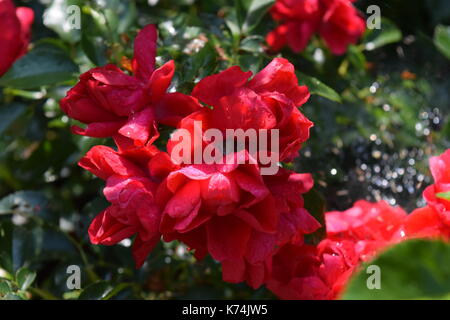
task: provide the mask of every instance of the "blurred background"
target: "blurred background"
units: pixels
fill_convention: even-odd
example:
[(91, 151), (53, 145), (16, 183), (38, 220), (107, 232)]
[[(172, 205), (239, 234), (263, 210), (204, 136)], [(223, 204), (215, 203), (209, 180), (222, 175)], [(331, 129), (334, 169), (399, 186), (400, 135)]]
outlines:
[[(264, 36), (275, 26), (268, 13), (249, 32), (240, 31), (237, 17), (242, 9), (233, 0), (107, 0), (37, 0), (33, 1), (15, 1), (16, 5), (31, 7), (35, 13), (30, 51), (0, 80), (0, 276), (11, 280), (7, 288), (0, 283), (0, 294), (7, 292), (10, 298), (33, 299), (109, 298), (114, 299), (181, 299), (210, 298), (255, 299), (274, 298), (264, 287), (255, 291), (243, 284), (235, 285), (222, 282), (219, 265), (209, 258), (198, 263), (180, 243), (160, 244), (141, 269), (135, 270), (129, 247), (130, 239), (112, 247), (90, 245), (86, 229), (95, 215), (107, 206), (102, 194), (103, 182), (77, 166), (77, 160), (96, 144), (110, 145), (112, 141), (75, 136), (70, 131), (71, 120), (59, 110), (59, 101), (76, 82), (80, 73), (109, 62), (122, 66), (132, 55), (132, 43), (138, 29), (149, 23), (157, 23), (159, 32), (158, 65), (173, 58), (178, 69), (172, 85), (179, 91), (189, 94), (197, 80), (233, 65), (257, 72), (274, 57), (265, 52)], [(294, 54), (288, 48), (281, 54), (296, 66), (300, 82), (308, 85), (313, 95), (302, 111), (315, 123), (309, 140), (302, 149), (300, 157), (290, 167), (299, 172), (311, 172), (315, 180), (315, 188), (305, 196), (308, 208), (319, 220), (324, 211), (348, 209), (357, 199), (386, 200), (392, 205), (399, 205), (409, 212), (423, 205), (421, 192), (431, 181), (427, 160), (450, 147), (450, 0), (397, 0), (383, 1), (367, 0), (354, 3), (364, 15), (369, 5), (377, 4), (381, 8), (382, 26), (381, 30), (367, 30), (362, 40), (342, 56), (332, 56), (318, 37), (314, 38), (302, 54)], [(82, 290), (69, 290), (66, 285), (68, 265), (79, 265), (82, 271)], [(81, 7), (81, 29), (73, 29), (66, 27), (66, 10), (71, 4)], [(321, 237), (319, 232), (307, 241), (317, 241)]]

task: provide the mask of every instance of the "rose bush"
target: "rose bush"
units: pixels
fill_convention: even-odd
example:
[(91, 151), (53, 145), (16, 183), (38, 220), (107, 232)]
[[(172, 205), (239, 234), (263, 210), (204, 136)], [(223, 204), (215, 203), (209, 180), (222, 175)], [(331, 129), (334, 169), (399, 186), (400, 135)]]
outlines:
[[(159, 76), (149, 76), (153, 71), (153, 65), (145, 69), (136, 69), (135, 75), (146, 74), (151, 86), (138, 88), (122, 88), (135, 80), (111, 81), (106, 79), (129, 77), (112, 65), (91, 70), (81, 76), (80, 81), (61, 102), (61, 108), (72, 118), (80, 121), (79, 115), (87, 115), (97, 122), (89, 122), (86, 132), (75, 129), (73, 133), (115, 137), (118, 133), (133, 141), (123, 151), (121, 139), (115, 138), (119, 152), (104, 146), (95, 146), (80, 161), (80, 165), (106, 181), (105, 197), (112, 204), (94, 219), (89, 229), (90, 240), (94, 244), (112, 245), (137, 234), (132, 249), (137, 268), (143, 265), (146, 257), (162, 236), (165, 241), (177, 240), (186, 243), (201, 260), (207, 253), (223, 264), (223, 279), (232, 282), (247, 281), (254, 289), (260, 286), (270, 277), (272, 256), (278, 245), (288, 242), (302, 243), (303, 234), (314, 232), (321, 225), (304, 209), (302, 195), (313, 186), (311, 175), (299, 174), (282, 169), (277, 176), (264, 179), (257, 164), (247, 150), (234, 153), (232, 162), (225, 160), (220, 164), (175, 164), (169, 156), (173, 141), (168, 142), (169, 155), (159, 151), (152, 144), (158, 137), (156, 127), (161, 123), (167, 124), (167, 120), (183, 129), (194, 119), (202, 121), (202, 125), (224, 131), (228, 129), (276, 129), (280, 131), (280, 160), (293, 159), (308, 136), (312, 123), (298, 111), (297, 107), (302, 105), (310, 97), (307, 88), (299, 85), (292, 65), (285, 59), (275, 59), (249, 82), (250, 74), (242, 72), (239, 68), (231, 68), (217, 75), (204, 78), (192, 91), (194, 98), (173, 92), (179, 99), (175, 109), (166, 104), (151, 105), (141, 99), (148, 91), (153, 98), (152, 81), (161, 81)], [(155, 27), (151, 25), (144, 28), (136, 38), (134, 63), (138, 66), (155, 60)], [(113, 104), (129, 120), (112, 120), (101, 116), (118, 115), (108, 108)], [(98, 107), (100, 101), (106, 101), (111, 98), (102, 111)], [(214, 107), (200, 107), (195, 98)], [(140, 47), (152, 54), (140, 56)], [(163, 96), (168, 85), (167, 81), (161, 86)], [(158, 74), (164, 66), (153, 72)], [(124, 96), (125, 100), (112, 98)], [(99, 124), (98, 119), (107, 120)], [(100, 132), (93, 128), (101, 128)]]

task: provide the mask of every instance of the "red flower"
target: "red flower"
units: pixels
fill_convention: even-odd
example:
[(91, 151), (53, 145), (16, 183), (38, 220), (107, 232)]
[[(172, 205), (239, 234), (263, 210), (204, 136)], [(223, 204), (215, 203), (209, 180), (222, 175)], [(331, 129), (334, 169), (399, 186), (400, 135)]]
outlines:
[(339, 296), (353, 272), (358, 268), (361, 262), (370, 260), (380, 251), (390, 245), (406, 239), (404, 224), (407, 214), (400, 208), (393, 208), (383, 201), (376, 203), (370, 203), (366, 201), (358, 201), (351, 209), (342, 212), (334, 211), (325, 214), (327, 237), (315, 247), (289, 243), (282, 247), (273, 257), (272, 274), (267, 283), (268, 288), (282, 299), (335, 299)]
[(319, 2), (319, 0), (278, 0), (270, 11), (274, 20), (279, 21), (280, 23), (277, 28), (268, 34), (266, 40), (272, 51), (278, 51), (287, 45), (295, 52), (303, 51), (313, 34), (318, 30), (321, 19), (321, 12)]
[(432, 175), (435, 183), (427, 187), (423, 193), (424, 198), (427, 202), (427, 206), (416, 210), (409, 215), (406, 224), (406, 230), (409, 237), (441, 237), (445, 239), (450, 239), (450, 201), (436, 195), (442, 193), (450, 192), (450, 148), (439, 156), (432, 157), (429, 162)]
[(308, 212), (304, 207), (304, 201), (302, 195), (310, 190), (313, 186), (313, 180), (310, 174), (299, 174), (282, 168), (276, 175), (270, 175), (264, 176), (264, 180), (271, 193), (275, 199), (276, 207), (280, 215), (276, 240), (278, 245), (282, 245), (289, 242), (294, 243), (303, 243), (303, 235), (312, 233), (320, 227), (320, 223), (312, 216)]
[[(344, 274), (348, 269), (343, 263), (342, 258), (336, 256), (334, 263), (327, 263), (327, 268), (323, 263), (322, 258), (318, 251), (317, 247), (310, 245), (301, 245), (287, 244), (281, 247), (273, 258), (272, 272), (271, 277), (267, 282), (267, 288), (281, 299), (298, 300), (326, 300), (333, 299), (337, 296), (333, 291), (332, 287), (337, 278)], [(321, 272), (322, 269), (327, 272)]]
[(430, 158), (430, 167), (432, 175), (434, 179), (434, 184), (426, 188), (423, 195), (428, 204), (437, 210), (440, 214), (444, 222), (450, 226), (450, 201), (446, 199), (437, 196), (438, 193), (443, 193), (450, 192), (450, 149), (439, 156)]
[(137, 267), (141, 266), (150, 252), (160, 239), (161, 235), (159, 231), (161, 212), (155, 201), (155, 195), (158, 183), (167, 173), (168, 166), (166, 154), (161, 153), (146, 161), (146, 166), (137, 164), (107, 146), (95, 146), (80, 161), (78, 165), (107, 181), (104, 193), (106, 198), (112, 205), (98, 215), (92, 222), (89, 228), (90, 241), (94, 244), (111, 245), (137, 234), (133, 247), (133, 256)]
[(399, 207), (393, 208), (383, 201), (376, 203), (372, 203), (362, 200), (355, 202), (353, 207), (343, 212), (335, 211), (326, 213), (325, 217), (326, 221), (327, 234), (327, 238), (335, 241), (350, 240), (355, 242), (356, 250), (357, 254), (365, 261), (373, 256), (378, 248), (383, 248), (389, 243), (403, 239), (405, 235), (403, 228), (404, 221), (407, 216), (406, 212)]
[[(291, 160), (297, 155), (302, 143), (309, 138), (309, 130), (313, 124), (296, 108), (306, 102), (310, 96), (306, 86), (299, 86), (293, 65), (283, 58), (276, 58), (249, 81), (252, 72), (244, 72), (237, 66), (228, 69), (218, 74), (206, 77), (200, 81), (192, 91), (192, 95), (204, 103), (214, 107), (213, 109), (205, 107), (183, 119), (180, 124), (180, 128), (185, 129), (192, 133), (194, 121), (201, 121), (203, 132), (211, 128), (218, 129), (226, 136), (226, 129), (241, 129), (245, 131), (249, 129), (266, 129), (270, 138), (273, 129), (279, 130), (279, 161)], [(176, 143), (175, 141), (169, 141), (168, 150), (171, 150)], [(270, 154), (274, 153), (269, 142), (268, 147)], [(256, 160), (257, 156), (252, 155)], [(260, 147), (258, 151), (262, 151)]]
[(10, 0), (0, 0), (0, 28), (1, 32), (0, 41), (0, 76), (6, 72), (16, 60), (26, 53), (30, 38), (31, 32), (31, 28), (34, 18), (34, 13), (32, 9), (25, 7), (21, 7), (15, 8), (14, 3)]
[(446, 240), (450, 240), (450, 228), (449, 226), (442, 217), (442, 214), (436, 210), (433, 206), (428, 205), (424, 207), (416, 209), (406, 218), (405, 225), (405, 231), (406, 235), (410, 238), (442, 238)]
[(358, 12), (349, 0), (321, 0), (321, 7), (323, 11), (323, 15), (319, 31), (319, 33), (333, 54), (340, 55), (345, 53), (349, 44), (355, 44), (365, 31), (365, 22)]
[(365, 24), (359, 13), (352, 4), (352, 0), (278, 0), (271, 10), (273, 19), (280, 22), (277, 28), (268, 34), (266, 40), (272, 51), (278, 51), (286, 45), (289, 45), (294, 52), (300, 52), (305, 48), (314, 33), (319, 33), (333, 54), (340, 55), (345, 53), (349, 44), (355, 44), (364, 32), (365, 28)]
[(191, 97), (178, 93), (166, 93), (174, 73), (175, 64), (172, 60), (155, 70), (155, 64), (157, 31), (154, 25), (148, 25), (140, 31), (135, 41), (134, 50), (133, 66), (134, 76), (129, 76), (112, 64), (92, 69), (81, 75), (80, 80), (76, 86), (69, 90), (65, 98), (61, 100), (61, 108), (72, 118), (86, 124), (86, 130), (76, 126), (73, 127), (73, 133), (95, 137), (109, 137), (117, 134), (129, 138), (138, 146), (152, 143), (158, 136), (156, 121), (175, 127), (180, 119), (199, 108), (197, 101)]

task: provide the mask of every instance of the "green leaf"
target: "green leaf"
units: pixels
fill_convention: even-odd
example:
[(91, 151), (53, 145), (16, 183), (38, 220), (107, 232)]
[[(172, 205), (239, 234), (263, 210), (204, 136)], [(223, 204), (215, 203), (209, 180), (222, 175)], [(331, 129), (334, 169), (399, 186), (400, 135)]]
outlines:
[(357, 46), (351, 45), (350, 45), (348, 49), (347, 56), (351, 64), (355, 67), (360, 70), (364, 70), (366, 65), (366, 60), (364, 54), (359, 50)]
[(260, 36), (250, 36), (243, 39), (240, 44), (240, 48), (241, 50), (253, 53), (259, 53), (263, 52), (262, 42), (263, 43), (264, 42), (264, 38)]
[(437, 193), (436, 195), (437, 197), (445, 200), (449, 200), (450, 202), (450, 190), (449, 192), (445, 192)]
[(306, 239), (307, 239), (309, 243), (316, 244), (320, 242), (325, 236), (326, 232), (325, 223), (325, 219), (324, 215), (326, 211), (326, 201), (323, 195), (318, 191), (314, 188), (313, 188), (303, 195), (305, 206), (304, 206), (307, 211), (321, 224), (321, 227), (313, 233), (306, 235)]
[(269, 9), (275, 2), (275, 0), (236, 0), (237, 17), (243, 34), (246, 34), (255, 28)]
[(402, 39), (402, 35), (401, 30), (397, 28), (395, 24), (386, 18), (382, 18), (381, 25), (381, 29), (377, 29), (369, 30), (366, 35), (364, 39), (364, 49), (370, 51), (379, 48), (388, 44), (397, 42)]
[(210, 43), (206, 43), (205, 46), (196, 53), (191, 55), (187, 62), (183, 64), (183, 80), (187, 82), (192, 82), (196, 76), (204, 77), (212, 73), (216, 63), (216, 56), (217, 54), (214, 48)]
[(0, 219), (0, 267), (6, 270), (10, 273), (13, 273), (13, 259), (12, 255), (13, 253), (13, 226), (11, 220), (1, 221)]
[(127, 31), (133, 24), (136, 21), (137, 17), (137, 10), (136, 6), (135, 1), (125, 1), (124, 4), (124, 8), (122, 9), (117, 28), (118, 34), (123, 33)]
[(7, 130), (19, 117), (25, 113), (26, 109), (26, 105), (19, 103), (13, 103), (8, 105), (2, 106), (0, 106), (0, 134), (4, 134), (2, 133)]
[(12, 289), (10, 283), (10, 281), (6, 279), (2, 278), (0, 278), (0, 296), (2, 296), (6, 295), (10, 293), (12, 293)]
[(78, 299), (81, 300), (102, 300), (104, 299), (113, 291), (114, 287), (109, 282), (105, 281), (100, 281), (93, 283), (86, 287), (81, 293)]
[(448, 26), (438, 25), (435, 29), (434, 38), (434, 42), (439, 51), (449, 59), (450, 59), (450, 26)]
[(18, 285), (19, 289), (24, 291), (27, 290), (29, 286), (33, 283), (36, 277), (36, 273), (31, 271), (26, 268), (21, 268), (17, 271), (16, 276), (16, 281)]
[(37, 47), (26, 55), (15, 62), (11, 68), (0, 80), (0, 86), (10, 86), (16, 88), (26, 89), (55, 84), (61, 82), (73, 79), (76, 72), (78, 72), (78, 68), (66, 54), (62, 49), (51, 45), (42, 45)]
[[(381, 299), (442, 299), (449, 298), (450, 290), (450, 244), (439, 241), (417, 240), (411, 240), (399, 244), (387, 250), (374, 260), (365, 264), (357, 274), (353, 276), (343, 296), (344, 299), (362, 299), (366, 300)], [(367, 284), (371, 275), (365, 268), (370, 265), (375, 265), (379, 267), (380, 273), (380, 289), (369, 289)]]
[(239, 39), (241, 31), (240, 25), (236, 16), (236, 12), (232, 12), (226, 16), (225, 20), (224, 20), (226, 25), (229, 29), (230, 30), (233, 37), (233, 38), (238, 39)]
[(84, 52), (91, 62), (97, 66), (102, 66), (107, 63), (107, 59), (105, 54), (106, 50), (106, 46), (105, 46), (101, 37), (93, 37), (83, 33), (81, 40), (81, 45)]
[(341, 103), (341, 98), (339, 94), (331, 88), (315, 78), (307, 75), (300, 72), (296, 72), (298, 79), (300, 84), (305, 85), (308, 87), (310, 93), (318, 95), (333, 101)]
[(105, 281), (98, 281), (88, 286), (83, 290), (78, 298), (80, 300), (108, 300), (126, 288), (130, 287), (133, 284), (129, 283), (121, 283), (117, 285), (113, 285), (112, 283)]

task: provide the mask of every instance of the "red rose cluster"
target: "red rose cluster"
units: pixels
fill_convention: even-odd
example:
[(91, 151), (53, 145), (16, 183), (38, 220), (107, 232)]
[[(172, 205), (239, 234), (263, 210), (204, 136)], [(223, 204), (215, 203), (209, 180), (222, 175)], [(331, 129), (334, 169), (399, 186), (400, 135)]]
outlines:
[(300, 245), (288, 243), (280, 247), (273, 258), (271, 278), (267, 282), (267, 287), (279, 297), (283, 299), (334, 299), (338, 298), (350, 277), (358, 268), (362, 262), (370, 260), (380, 251), (393, 244), (412, 238), (437, 238), (448, 241), (450, 237), (450, 202), (444, 194), (450, 192), (450, 149), (438, 157), (430, 158), (430, 165), (435, 184), (426, 188), (423, 195), (427, 203), (426, 207), (417, 209), (408, 215), (400, 208), (390, 207), (386, 202), (371, 203), (364, 201), (357, 201), (352, 208), (343, 212), (329, 212), (325, 214), (326, 230), (326, 237), (317, 246), (309, 245)]
[(1, 32), (0, 39), (0, 76), (2, 76), (12, 65), (16, 60), (26, 53), (31, 34), (31, 28), (34, 18), (34, 13), (32, 9), (25, 7), (15, 7), (12, 0), (0, 0), (0, 28)]
[(333, 54), (338, 55), (345, 53), (349, 44), (355, 44), (365, 31), (365, 22), (357, 10), (353, 5), (354, 0), (277, 0), (271, 10), (272, 18), (280, 24), (274, 30), (267, 35), (266, 40), (272, 51), (278, 51), (287, 44), (294, 52), (300, 52), (305, 48), (313, 34), (318, 33), (323, 39)]
[[(141, 266), (152, 249), (161, 238), (165, 241), (179, 240), (195, 251), (195, 256), (200, 259), (208, 253), (223, 265), (223, 279), (232, 282), (245, 281), (255, 288), (266, 282), (271, 276), (272, 258), (278, 247), (288, 243), (303, 245), (303, 235), (314, 231), (321, 225), (305, 210), (302, 195), (313, 186), (310, 174), (300, 174), (281, 168), (273, 175), (261, 176), (261, 163), (251, 162), (178, 164), (168, 155), (175, 142), (170, 138), (167, 144), (168, 153), (158, 150), (154, 143), (159, 137), (158, 131), (161, 125), (170, 126), (177, 130), (191, 130), (193, 122), (199, 120), (204, 128), (225, 131), (229, 129), (254, 129), (279, 130), (280, 161), (293, 159), (301, 146), (308, 138), (312, 124), (297, 108), (309, 99), (308, 88), (299, 85), (292, 65), (285, 59), (277, 58), (255, 76), (236, 67), (202, 79), (189, 96), (176, 92), (166, 93), (174, 73), (173, 60), (155, 69), (157, 31), (153, 25), (147, 25), (137, 36), (134, 44), (133, 75), (129, 75), (113, 65), (95, 68), (81, 75), (80, 80), (61, 101), (61, 107), (68, 116), (85, 124), (85, 128), (73, 127), (73, 133), (94, 137), (112, 137), (117, 147), (95, 146), (80, 160), (79, 165), (107, 182), (103, 193), (111, 205), (96, 217), (88, 229), (91, 242), (95, 244), (112, 245), (134, 235), (132, 251), (137, 268)], [(235, 158), (247, 160), (253, 156), (246, 150), (240, 150), (231, 155)]]

